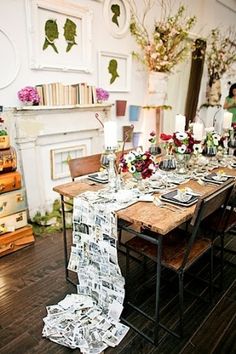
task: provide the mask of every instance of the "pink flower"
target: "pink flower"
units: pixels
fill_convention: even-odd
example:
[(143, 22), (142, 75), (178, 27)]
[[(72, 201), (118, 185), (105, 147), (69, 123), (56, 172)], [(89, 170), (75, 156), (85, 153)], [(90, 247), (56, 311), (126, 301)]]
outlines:
[(34, 87), (28, 86), (27, 86), (19, 91), (18, 92), (18, 97), (20, 101), (25, 102), (39, 103), (40, 102), (40, 98), (37, 91)]
[(105, 90), (101, 88), (96, 88), (96, 92), (97, 100), (100, 101), (104, 101), (108, 100), (109, 96), (109, 95), (108, 91)]

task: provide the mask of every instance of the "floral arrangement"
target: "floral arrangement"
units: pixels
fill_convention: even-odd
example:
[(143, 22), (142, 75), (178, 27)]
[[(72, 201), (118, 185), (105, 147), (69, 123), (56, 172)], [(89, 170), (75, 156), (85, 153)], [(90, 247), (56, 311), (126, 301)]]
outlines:
[(147, 14), (154, 5), (155, 1), (144, 1), (145, 5), (142, 20), (140, 20), (137, 14), (137, 8), (134, 0), (129, 0), (132, 15), (131, 18), (130, 29), (131, 35), (135, 38), (136, 42), (141, 48), (141, 53), (134, 52), (133, 56), (145, 65), (149, 71), (164, 72), (169, 73), (173, 68), (173, 67), (184, 60), (190, 51), (191, 47), (190, 42), (185, 41), (191, 28), (193, 27), (196, 21), (196, 16), (187, 17), (185, 14), (185, 8), (182, 4), (178, 9), (175, 15), (171, 15), (170, 10), (168, 11), (162, 1), (162, 12), (166, 14), (161, 14), (161, 18), (159, 21), (155, 21), (154, 30), (150, 33), (147, 26), (145, 24), (145, 19)]
[(151, 177), (151, 176), (155, 171), (155, 166), (154, 162), (151, 157), (151, 154), (148, 152), (142, 152), (141, 148), (136, 150), (137, 151), (131, 151), (127, 154), (123, 155), (120, 160), (119, 167), (120, 167), (122, 172), (130, 172), (134, 177), (138, 179), (140, 177), (144, 179)]
[(156, 145), (157, 141), (156, 132), (155, 131), (151, 131), (150, 136), (152, 137), (148, 139), (150, 140), (148, 140), (152, 145)]
[(4, 120), (1, 116), (0, 119), (0, 136), (4, 136), (8, 135), (7, 130), (7, 128), (3, 126)]
[(96, 93), (97, 101), (100, 102), (108, 100), (109, 96), (109, 92), (101, 88), (96, 88)]
[(216, 133), (213, 129), (209, 128), (206, 128), (206, 137), (204, 141), (204, 145), (207, 147), (217, 147), (219, 146), (222, 139), (220, 135)]
[(160, 136), (161, 140), (165, 142), (165, 148), (167, 149), (167, 153), (173, 153), (173, 152), (181, 154), (189, 154), (193, 153), (200, 152), (201, 148), (201, 145), (196, 142), (198, 141), (195, 141), (193, 136), (191, 132), (187, 130), (187, 132), (180, 133), (182, 132), (176, 132), (171, 135), (169, 135), (162, 133)]
[(38, 104), (40, 102), (40, 98), (38, 93), (35, 87), (27, 86), (18, 91), (18, 97), (20, 101), (25, 102), (32, 102), (34, 104)]
[(230, 27), (228, 30), (226, 35), (221, 34), (219, 28), (214, 28), (216, 29), (212, 29), (207, 45), (206, 56), (206, 60), (210, 87), (213, 81), (213, 80), (220, 79), (225, 72), (228, 72), (232, 64), (236, 62), (236, 47), (235, 40), (236, 34)]

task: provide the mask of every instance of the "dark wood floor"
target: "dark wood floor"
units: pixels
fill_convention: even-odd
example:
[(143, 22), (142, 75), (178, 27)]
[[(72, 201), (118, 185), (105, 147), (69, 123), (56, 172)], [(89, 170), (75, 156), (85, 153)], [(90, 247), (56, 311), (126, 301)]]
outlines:
[[(0, 354), (52, 354), (79, 353), (79, 350), (72, 350), (58, 345), (42, 337), (43, 318), (46, 314), (46, 305), (55, 304), (62, 299), (69, 293), (75, 292), (75, 288), (65, 281), (64, 272), (63, 245), (61, 233), (36, 239), (35, 245), (24, 249), (0, 259)], [(185, 296), (186, 309), (185, 316), (185, 336), (183, 340), (177, 339), (161, 330), (161, 342), (157, 348), (152, 345), (133, 331), (131, 329), (118, 347), (106, 349), (106, 354), (123, 354), (190, 353), (236, 353), (236, 292), (235, 267), (225, 264), (225, 288), (223, 292), (215, 289), (215, 303), (212, 308), (208, 304), (196, 299), (189, 295)], [(171, 281), (173, 287), (171, 291), (169, 286), (163, 286), (161, 292), (161, 316), (164, 323), (174, 327), (177, 320), (177, 303), (176, 298), (170, 302), (175, 292), (175, 281)], [(138, 302), (143, 301), (143, 308), (150, 312), (154, 301), (154, 287), (151, 281), (145, 291), (137, 294), (136, 287), (133, 295)], [(126, 313), (128, 317), (141, 327), (150, 332), (152, 325), (145, 320), (131, 313)], [(194, 281), (187, 279), (190, 289), (197, 286), (207, 300), (207, 295), (201, 287)], [(204, 258), (201, 264), (194, 271), (204, 276)], [(140, 273), (138, 265), (133, 264), (133, 275), (138, 277)], [(229, 238), (231, 245), (235, 250), (236, 240), (236, 235)], [(218, 275), (219, 268), (216, 262), (215, 276)], [(148, 275), (152, 273), (153, 266), (149, 265)], [(123, 269), (124, 257), (120, 256), (121, 266)], [(236, 261), (236, 256), (228, 256), (231, 260)], [(164, 277), (168, 278), (170, 276), (167, 272)]]

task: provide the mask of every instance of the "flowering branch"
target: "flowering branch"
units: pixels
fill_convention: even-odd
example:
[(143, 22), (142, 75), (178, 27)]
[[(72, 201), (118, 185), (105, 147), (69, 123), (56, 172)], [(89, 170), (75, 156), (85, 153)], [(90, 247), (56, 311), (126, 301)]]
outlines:
[(231, 67), (236, 61), (236, 45), (235, 40), (236, 36), (236, 32), (231, 28), (229, 28), (224, 36), (217, 27), (211, 31), (209, 42), (207, 44), (206, 59), (207, 67), (209, 78), (210, 87), (214, 80), (220, 79), (226, 71), (228, 71)]
[[(196, 16), (188, 17), (185, 16), (185, 8), (182, 4), (178, 9), (175, 15), (170, 15), (170, 3), (166, 5), (166, 2), (161, 1), (161, 18), (159, 21), (155, 21), (154, 30), (150, 33), (145, 23), (145, 21), (147, 14), (152, 8), (156, 2), (155, 0), (144, 0), (145, 6), (142, 19), (140, 19), (137, 14), (137, 9), (134, 0), (129, 0), (132, 15), (131, 19), (130, 28), (131, 35), (133, 35), (137, 44), (140, 46), (142, 53), (133, 52), (133, 56), (147, 67), (149, 71), (165, 72), (169, 72), (179, 63), (184, 60), (190, 51), (191, 45), (185, 41), (188, 37), (189, 32), (196, 22)], [(169, 10), (167, 15), (167, 6)]]

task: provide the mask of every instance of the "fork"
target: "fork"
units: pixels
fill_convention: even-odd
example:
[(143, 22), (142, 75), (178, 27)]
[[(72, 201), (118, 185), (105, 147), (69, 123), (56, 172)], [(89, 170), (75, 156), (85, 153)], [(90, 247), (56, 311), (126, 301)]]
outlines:
[(154, 201), (153, 201), (155, 205), (162, 208), (166, 208), (172, 211), (183, 211), (183, 208), (182, 208), (178, 206), (166, 203), (162, 201), (158, 198), (154, 198)]

